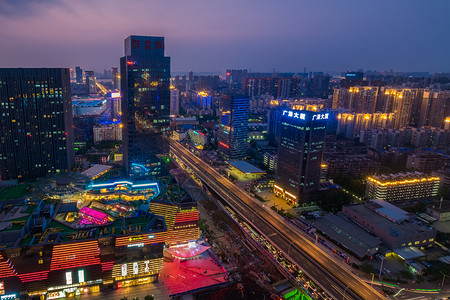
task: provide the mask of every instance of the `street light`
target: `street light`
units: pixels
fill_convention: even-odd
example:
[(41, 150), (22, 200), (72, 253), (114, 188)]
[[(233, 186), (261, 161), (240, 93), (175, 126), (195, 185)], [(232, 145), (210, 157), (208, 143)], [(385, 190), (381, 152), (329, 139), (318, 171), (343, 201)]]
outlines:
[(381, 260), (379, 274), (379, 279), (381, 279), (381, 275), (382, 271), (383, 263), (385, 259), (385, 257), (382, 257)]
[(290, 254), (291, 245), (293, 244), (293, 241), (291, 241), (288, 248), (288, 257)]
[(347, 286), (344, 290), (343, 295), (343, 299), (345, 299), (345, 294), (347, 290), (348, 288), (349, 290), (349, 286)]
[(442, 285), (441, 283), (441, 288), (445, 287), (444, 286), (445, 277), (449, 277), (448, 276), (441, 272), (440, 272), (443, 276)]

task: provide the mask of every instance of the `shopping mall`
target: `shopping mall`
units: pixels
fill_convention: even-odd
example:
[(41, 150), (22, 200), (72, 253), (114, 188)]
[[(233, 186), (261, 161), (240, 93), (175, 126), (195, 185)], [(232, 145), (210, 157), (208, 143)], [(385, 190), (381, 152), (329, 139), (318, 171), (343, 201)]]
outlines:
[[(0, 218), (0, 299), (15, 299), (27, 295), (37, 299), (52, 299), (96, 292), (109, 288), (113, 289), (158, 281), (158, 276), (163, 266), (163, 261), (171, 262), (198, 258), (210, 249), (199, 241), (200, 234), (196, 204), (192, 200), (176, 203), (153, 199), (152, 196), (160, 192), (160, 188), (157, 183), (141, 183), (143, 187), (126, 181), (102, 186), (94, 186), (96, 196), (95, 200), (69, 203), (31, 199), (17, 204), (1, 207)], [(132, 196), (136, 194), (140, 197), (144, 194), (153, 200), (137, 204), (121, 197), (125, 194)], [(228, 280), (224, 269), (220, 266), (219, 270), (224, 282)], [(122, 196), (116, 197), (114, 191)], [(99, 197), (104, 194), (106, 198)]]

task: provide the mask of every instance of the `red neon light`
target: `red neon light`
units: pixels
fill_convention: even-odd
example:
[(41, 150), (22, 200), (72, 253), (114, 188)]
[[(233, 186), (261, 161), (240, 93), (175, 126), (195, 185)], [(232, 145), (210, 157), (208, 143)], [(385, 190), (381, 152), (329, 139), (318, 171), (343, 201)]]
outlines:
[(53, 248), (53, 253), (52, 257), (50, 270), (56, 270), (91, 265), (100, 264), (98, 245), (97, 241), (90, 242), (86, 242), (58, 245)]
[(229, 149), (229, 145), (226, 144), (222, 142), (219, 142), (220, 145), (228, 149)]
[(232, 74), (230, 73), (226, 73), (227, 76), (230, 76)]
[(198, 212), (189, 212), (185, 213), (177, 213), (176, 216), (175, 223), (184, 222), (197, 221), (198, 219)]
[(198, 133), (203, 136), (205, 135), (205, 134), (201, 132)]
[(7, 261), (3, 261), (4, 257), (0, 254), (0, 278), (7, 277), (15, 276), (15, 272), (12, 267)]
[(101, 263), (102, 267), (102, 271), (111, 270), (112, 270), (114, 262), (115, 261), (111, 261), (109, 262), (105, 262)]
[(22, 282), (38, 281), (45, 280), (48, 278), (48, 272), (50, 271), (40, 271), (42, 272), (27, 273), (23, 274), (19, 274), (18, 276)]
[(134, 65), (134, 62), (132, 61), (127, 61), (127, 65), (132, 66), (130, 65)]

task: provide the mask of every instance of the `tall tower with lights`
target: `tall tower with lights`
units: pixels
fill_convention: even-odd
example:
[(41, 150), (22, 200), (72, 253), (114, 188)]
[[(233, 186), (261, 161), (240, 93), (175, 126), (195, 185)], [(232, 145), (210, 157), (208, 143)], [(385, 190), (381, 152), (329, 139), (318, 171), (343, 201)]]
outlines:
[(161, 175), (163, 170), (162, 164), (164, 156), (168, 151), (168, 145), (163, 136), (169, 130), (170, 117), (170, 57), (164, 56), (164, 37), (138, 36), (133, 35), (125, 38), (125, 56), (120, 59), (122, 107), (124, 166), (127, 177), (146, 177), (153, 178)]

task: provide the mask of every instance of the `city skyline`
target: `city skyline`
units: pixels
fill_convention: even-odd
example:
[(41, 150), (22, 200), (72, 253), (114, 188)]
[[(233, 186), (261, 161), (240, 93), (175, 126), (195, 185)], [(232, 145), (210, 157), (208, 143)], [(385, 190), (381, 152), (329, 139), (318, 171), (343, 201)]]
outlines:
[(171, 4), (140, 2), (129, 3), (125, 14), (119, 1), (98, 1), (94, 3), (46, 0), (34, 2), (32, 1), (0, 1), (0, 38), (9, 42), (0, 44), (0, 51), (4, 54), (0, 60), (0, 64), (5, 67), (72, 67), (77, 66), (98, 71), (119, 65), (119, 58), (123, 52), (122, 40), (129, 34), (166, 36), (166, 54), (174, 57), (172, 72), (223, 72), (227, 68), (245, 68), (256, 71), (302, 72), (305, 67), (307, 71), (337, 72), (360, 69), (378, 70), (450, 72), (450, 62), (446, 58), (450, 48), (449, 39), (442, 38), (450, 24), (445, 15), (450, 6), (447, 1), (434, 1), (433, 6), (421, 1), (399, 1), (394, 3), (383, 1), (386, 5), (371, 6), (355, 1), (338, 2), (322, 1), (318, 3), (288, 2), (283, 5), (270, 2), (246, 2), (208, 3), (200, 0), (188, 3), (180, 2)]

